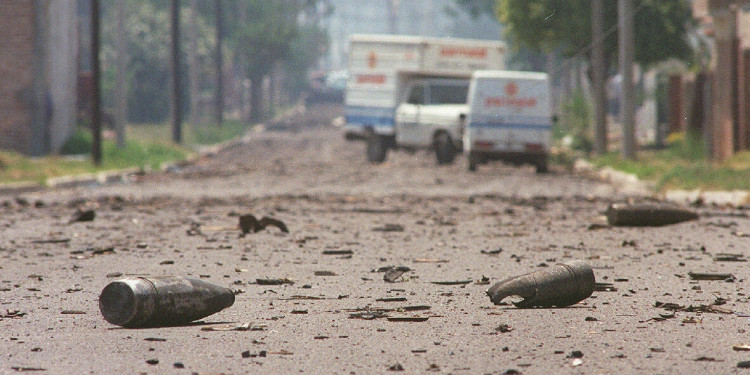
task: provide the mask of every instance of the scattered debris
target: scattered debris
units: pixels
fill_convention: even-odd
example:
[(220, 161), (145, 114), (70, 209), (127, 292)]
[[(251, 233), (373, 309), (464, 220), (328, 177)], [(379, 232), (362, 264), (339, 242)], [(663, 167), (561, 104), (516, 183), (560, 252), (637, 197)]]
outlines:
[(611, 283), (597, 282), (594, 287), (594, 291), (601, 292), (616, 292), (617, 288)]
[(743, 254), (720, 253), (715, 256), (713, 260), (717, 262), (746, 262), (747, 260), (745, 259)]
[(78, 310), (65, 310), (61, 311), (61, 314), (70, 315), (81, 315), (86, 314), (86, 312)]
[(520, 302), (513, 302), (516, 307), (524, 308), (535, 307), (565, 307), (579, 302), (591, 296), (595, 285), (595, 278), (591, 266), (581, 261), (572, 261), (502, 281), (492, 286), (487, 293), (493, 303), (499, 305), (505, 297), (516, 296), (523, 298)]
[(324, 255), (353, 255), (353, 251), (351, 250), (326, 250), (321, 253)]
[(32, 367), (16, 366), (12, 366), (11, 369), (18, 372), (47, 371), (45, 368), (37, 367)]
[(35, 240), (31, 241), (32, 243), (37, 244), (53, 244), (68, 243), (72, 240), (69, 238), (62, 238), (58, 239), (53, 239)]
[(417, 258), (413, 259), (414, 264), (415, 263), (447, 263), (450, 261), (443, 259), (442, 259), (422, 258)]
[(270, 217), (264, 216), (259, 220), (252, 214), (239, 215), (239, 225), (241, 232), (241, 237), (248, 233), (255, 233), (265, 229), (270, 226), (274, 226), (281, 230), (284, 233), (289, 233), (288, 227), (281, 221)]
[(121, 272), (114, 272), (106, 275), (107, 278), (113, 278), (122, 276), (124, 274)]
[(163, 338), (149, 337), (148, 337), (144, 339), (145, 341), (158, 342), (166, 342), (167, 340)]
[(265, 325), (254, 325), (249, 322), (238, 325), (234, 324), (215, 326), (202, 327), (200, 331), (263, 331), (268, 327)]
[(393, 365), (388, 367), (388, 370), (391, 371), (403, 371), (405, 370), (403, 366), (399, 363), (397, 363)]
[(712, 304), (708, 305), (687, 306), (681, 305), (674, 303), (655, 302), (654, 307), (661, 308), (666, 310), (686, 312), (695, 313), (712, 313), (731, 314), (734, 312), (731, 310), (720, 306), (725, 304), (726, 300), (718, 298)]
[(380, 227), (376, 227), (372, 228), (372, 231), (387, 232), (403, 232), (405, 229), (403, 225), (397, 224), (386, 224)]
[(388, 266), (386, 267), (381, 267), (377, 272), (385, 272), (383, 279), (386, 282), (392, 283), (399, 279), (404, 273), (412, 270), (406, 266)]
[(3, 319), (8, 318), (6, 319), (20, 318), (26, 315), (26, 313), (18, 310), (6, 310), (6, 314), (0, 314), (0, 319)]
[(491, 280), (487, 277), (483, 275), (481, 279), (476, 281), (475, 284), (478, 285), (489, 285), (490, 281)]
[(256, 279), (256, 283), (259, 285), (269, 286), (276, 285), (288, 284), (293, 285), (295, 282), (287, 278), (283, 278), (271, 279), (265, 278), (267, 279)]
[(415, 317), (405, 316), (402, 316), (398, 317), (387, 317), (387, 320), (391, 322), (422, 322), (426, 321), (430, 318), (428, 317)]
[(405, 306), (398, 308), (398, 310), (403, 311), (413, 311), (426, 310), (430, 310), (432, 306), (426, 305), (415, 305), (411, 306)]
[(493, 250), (483, 250), (479, 251), (483, 254), (490, 255), (496, 255), (500, 254), (503, 250), (501, 247), (500, 248)]
[(692, 280), (705, 280), (712, 281), (719, 280), (723, 281), (730, 280), (734, 280), (734, 275), (727, 273), (706, 273), (692, 272), (688, 272), (688, 274)]
[(466, 280), (446, 281), (433, 281), (430, 283), (437, 285), (465, 285), (470, 283), (474, 280), (468, 279), (470, 280)]
[(202, 280), (183, 277), (164, 276), (160, 277), (142, 278), (128, 278), (112, 282), (103, 289), (99, 298), (99, 305), (102, 316), (110, 323), (130, 328), (139, 327), (168, 326), (185, 324), (211, 315), (233, 305), (235, 297), (231, 290)]
[(378, 302), (403, 302), (407, 301), (407, 298), (403, 297), (389, 297), (385, 298), (379, 298), (375, 300)]
[(499, 326), (495, 328), (495, 331), (502, 333), (505, 333), (510, 332), (514, 329), (507, 324), (500, 324)]
[(90, 222), (94, 220), (96, 215), (95, 211), (91, 210), (81, 210), (79, 209), (74, 213), (69, 221), (69, 223), (80, 222)]
[(317, 276), (338, 276), (335, 272), (331, 271), (314, 271), (314, 275)]
[(645, 204), (636, 205), (620, 204), (611, 204), (605, 212), (609, 224), (613, 226), (662, 226), (698, 219), (697, 213), (691, 210), (674, 206)]

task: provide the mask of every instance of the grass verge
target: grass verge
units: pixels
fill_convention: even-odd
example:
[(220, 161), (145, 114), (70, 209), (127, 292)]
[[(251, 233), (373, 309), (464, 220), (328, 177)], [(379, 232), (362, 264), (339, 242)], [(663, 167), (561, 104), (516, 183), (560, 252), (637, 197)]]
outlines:
[(741, 152), (726, 161), (718, 163), (707, 160), (704, 144), (700, 138), (691, 136), (679, 136), (673, 138), (667, 148), (662, 150), (645, 150), (639, 151), (637, 161), (625, 160), (616, 153), (611, 153), (590, 159), (591, 163), (598, 167), (608, 166), (618, 170), (636, 175), (640, 179), (655, 182), (657, 189), (661, 191), (670, 189), (733, 190), (750, 190), (750, 152)]
[(102, 145), (102, 165), (94, 166), (88, 154), (91, 147), (92, 137), (88, 128), (79, 127), (62, 148), (61, 154), (39, 158), (30, 158), (14, 152), (0, 150), (0, 183), (27, 182), (45, 183), (47, 179), (55, 177), (122, 169), (134, 167), (147, 168), (158, 168), (162, 163), (183, 160), (193, 153), (194, 146), (220, 143), (242, 135), (247, 127), (239, 121), (226, 121), (221, 127), (215, 126), (197, 127), (183, 126), (183, 134), (184, 146), (171, 142), (171, 125), (167, 124), (131, 125), (127, 127), (126, 136), (127, 141), (125, 147), (119, 149), (113, 140), (105, 139)]

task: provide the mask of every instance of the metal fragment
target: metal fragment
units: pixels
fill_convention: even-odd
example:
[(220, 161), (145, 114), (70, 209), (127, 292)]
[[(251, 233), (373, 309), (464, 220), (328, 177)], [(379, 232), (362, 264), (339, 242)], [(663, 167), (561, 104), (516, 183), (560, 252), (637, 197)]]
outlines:
[(523, 308), (538, 307), (565, 307), (579, 302), (589, 297), (594, 292), (595, 278), (592, 270), (589, 265), (581, 261), (572, 261), (523, 275), (507, 279), (496, 284), (487, 290), (488, 295), (493, 303), (498, 305), (507, 297), (518, 296), (524, 299), (513, 304), (517, 307)]

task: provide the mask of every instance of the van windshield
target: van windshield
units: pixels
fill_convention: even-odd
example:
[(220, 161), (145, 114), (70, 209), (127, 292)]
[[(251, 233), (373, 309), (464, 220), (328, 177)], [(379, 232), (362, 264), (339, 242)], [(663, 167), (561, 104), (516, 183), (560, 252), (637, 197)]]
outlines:
[(430, 85), (430, 104), (463, 104), (467, 103), (468, 87), (468, 82), (463, 83), (435, 84)]

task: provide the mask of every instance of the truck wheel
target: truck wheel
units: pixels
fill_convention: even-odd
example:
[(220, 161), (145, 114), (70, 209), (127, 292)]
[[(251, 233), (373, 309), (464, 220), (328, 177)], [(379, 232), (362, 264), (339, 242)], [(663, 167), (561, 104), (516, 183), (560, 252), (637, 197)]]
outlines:
[(543, 158), (536, 163), (535, 168), (537, 174), (543, 174), (548, 172), (548, 163), (547, 158)]
[(478, 162), (478, 158), (475, 154), (471, 153), (470, 152), (467, 158), (468, 162), (468, 170), (471, 172), (475, 172), (479, 163)]
[(435, 143), (434, 145), (438, 164), (443, 165), (447, 164), (451, 164), (455, 159), (456, 149), (450, 137), (447, 133), (439, 133), (435, 138)]
[(384, 162), (386, 158), (388, 148), (386, 143), (384, 137), (373, 133), (368, 136), (367, 142), (367, 146), (366, 151), (367, 159), (370, 163), (377, 164)]

